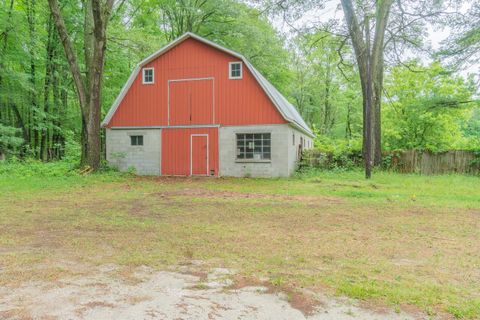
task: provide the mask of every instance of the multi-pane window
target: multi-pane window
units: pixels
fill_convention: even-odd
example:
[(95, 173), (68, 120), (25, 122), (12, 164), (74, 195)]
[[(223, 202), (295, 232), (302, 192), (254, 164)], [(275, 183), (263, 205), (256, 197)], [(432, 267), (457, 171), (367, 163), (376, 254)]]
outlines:
[(133, 135), (131, 136), (130, 137), (131, 141), (131, 145), (134, 146), (143, 146), (143, 135)]
[(271, 160), (271, 133), (246, 133), (244, 134), (236, 134), (237, 142), (237, 159), (241, 160), (245, 159), (256, 160)]
[(230, 62), (229, 65), (229, 78), (232, 79), (241, 79), (242, 77), (242, 63), (240, 62)]
[(143, 84), (153, 84), (154, 82), (154, 69), (152, 68), (143, 68)]

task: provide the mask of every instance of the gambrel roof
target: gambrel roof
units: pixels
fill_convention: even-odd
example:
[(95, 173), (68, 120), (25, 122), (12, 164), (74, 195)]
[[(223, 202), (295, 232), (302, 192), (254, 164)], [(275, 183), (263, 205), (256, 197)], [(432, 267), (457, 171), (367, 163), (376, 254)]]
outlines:
[(134, 70), (114, 102), (102, 123), (102, 127), (108, 125), (118, 107), (141, 70), (142, 67), (184, 41), (187, 39), (192, 38), (242, 60), (272, 102), (286, 121), (287, 121), (300, 130), (312, 137), (314, 137), (313, 132), (305, 122), (294, 106), (241, 54), (235, 52), (206, 39), (192, 33), (188, 32), (171, 42), (162, 48), (139, 63)]

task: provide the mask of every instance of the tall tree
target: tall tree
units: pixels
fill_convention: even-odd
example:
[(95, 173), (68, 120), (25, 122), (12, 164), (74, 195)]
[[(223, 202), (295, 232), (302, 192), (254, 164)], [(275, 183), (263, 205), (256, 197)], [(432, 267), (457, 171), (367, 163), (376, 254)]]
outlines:
[[(363, 7), (358, 5), (356, 9), (351, 0), (341, 0), (350, 38), (354, 48), (362, 88), (364, 123), (364, 141), (363, 145), (364, 152), (365, 172), (366, 178), (370, 178), (372, 166), (375, 160), (381, 162), (381, 102), (383, 82), (384, 62), (384, 45), (385, 33), (393, 0), (384, 0), (375, 2), (375, 6), (372, 11), (367, 6)], [(375, 27), (373, 36), (370, 36), (372, 21)]]
[(101, 151), (100, 120), (101, 122), (101, 95), (107, 37), (106, 36), (107, 24), (111, 14), (114, 0), (86, 0), (83, 2), (84, 6), (84, 30), (85, 44), (84, 56), (86, 71), (86, 76), (82, 75), (76, 52), (75, 51), (57, 0), (49, 0), (49, 4), (59, 36), (61, 40), (74, 82), (80, 106), (82, 118), (82, 152), (81, 165), (88, 166), (95, 171), (100, 167)]
[[(317, 21), (315, 27), (340, 35), (344, 35), (350, 42), (354, 48), (356, 62), (362, 87), (364, 114), (364, 143), (365, 169), (367, 179), (371, 176), (371, 165), (381, 163), (381, 108), (384, 68), (386, 60), (401, 64), (403, 55), (408, 48), (409, 53), (423, 52), (424, 46), (423, 40), (426, 36), (426, 24), (442, 17), (444, 18), (457, 12), (444, 10), (444, 8), (456, 6), (450, 1), (426, 0), (419, 1), (415, 0), (341, 0), (341, 6), (344, 16), (345, 24), (340, 23), (335, 17), (330, 19), (324, 18)], [(320, 13), (331, 0), (290, 0), (278, 1), (266, 0), (269, 8), (277, 15), (279, 10), (289, 25), (293, 25), (291, 19), (298, 20), (305, 12), (311, 13)]]

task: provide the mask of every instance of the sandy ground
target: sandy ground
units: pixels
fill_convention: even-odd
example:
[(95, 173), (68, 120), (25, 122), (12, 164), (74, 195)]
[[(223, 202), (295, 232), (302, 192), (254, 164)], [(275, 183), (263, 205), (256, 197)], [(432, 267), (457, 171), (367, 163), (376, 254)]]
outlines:
[(312, 314), (307, 316), (290, 305), (286, 295), (281, 293), (270, 293), (266, 287), (252, 286), (235, 289), (229, 289), (232, 283), (232, 272), (226, 269), (214, 269), (206, 278), (184, 273), (157, 271), (144, 267), (135, 270), (130, 281), (118, 276), (118, 268), (113, 265), (104, 265), (88, 275), (81, 275), (55, 282), (35, 282), (25, 284), (16, 289), (0, 287), (0, 319), (198, 319), (313, 319), (386, 319), (395, 320), (420, 318), (402, 313), (384, 312), (380, 314), (362, 308), (355, 301), (322, 296), (316, 297), (321, 301)]

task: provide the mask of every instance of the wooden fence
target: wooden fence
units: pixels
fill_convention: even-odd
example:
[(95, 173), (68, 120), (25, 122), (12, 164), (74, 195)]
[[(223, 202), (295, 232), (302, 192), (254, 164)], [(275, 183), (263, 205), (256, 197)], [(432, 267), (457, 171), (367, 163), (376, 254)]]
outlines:
[(469, 174), (480, 174), (480, 154), (473, 151), (453, 150), (439, 153), (435, 153), (427, 151), (407, 150), (406, 151), (394, 152), (386, 155), (388, 160), (390, 157), (390, 168), (396, 171), (404, 173), (418, 173), (427, 175), (436, 174), (458, 173)]
[[(416, 173), (428, 175), (437, 174), (459, 173), (464, 174), (480, 174), (480, 152), (471, 151), (455, 150), (437, 153), (427, 151), (409, 150), (404, 151), (386, 152), (383, 156), (383, 167), (388, 170), (391, 170), (403, 173)], [(303, 158), (301, 164), (302, 167), (315, 167), (329, 169), (336, 167), (363, 166), (363, 161), (360, 153), (352, 153), (347, 155), (335, 156), (331, 153), (325, 152), (318, 150), (309, 150), (303, 154)]]

